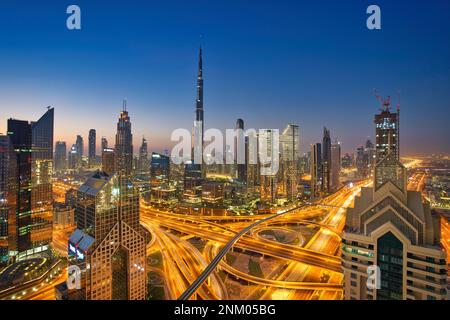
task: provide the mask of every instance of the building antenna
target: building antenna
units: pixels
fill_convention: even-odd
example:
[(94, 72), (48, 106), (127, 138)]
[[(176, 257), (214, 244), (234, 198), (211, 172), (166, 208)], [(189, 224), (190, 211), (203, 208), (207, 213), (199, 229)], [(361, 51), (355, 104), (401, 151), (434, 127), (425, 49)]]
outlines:
[(123, 99), (123, 111), (126, 111), (127, 107), (127, 100), (125, 99)]

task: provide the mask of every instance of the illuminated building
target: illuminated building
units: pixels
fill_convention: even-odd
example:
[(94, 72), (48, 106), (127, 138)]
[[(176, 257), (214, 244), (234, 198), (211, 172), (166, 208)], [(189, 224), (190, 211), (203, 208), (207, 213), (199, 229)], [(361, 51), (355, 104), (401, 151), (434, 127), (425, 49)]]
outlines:
[(62, 141), (57, 141), (55, 145), (55, 172), (60, 173), (64, 172), (66, 170), (67, 166), (67, 159), (66, 157), (67, 153), (66, 142)]
[[(183, 197), (185, 201), (193, 203), (201, 202), (201, 185), (206, 175), (206, 169), (203, 163), (204, 135), (204, 127), (203, 82), (202, 50), (200, 47), (199, 55), (197, 85), (196, 108), (195, 113), (196, 115), (193, 128), (192, 150), (191, 161), (185, 164), (184, 183), (184, 188)], [(194, 159), (197, 153), (199, 159)]]
[(31, 255), (43, 252), (47, 250), (52, 239), (53, 196), (52, 191), (53, 153), (53, 130), (54, 108), (49, 108), (47, 112), (36, 122), (8, 119), (8, 134), (14, 154), (15, 161), (9, 161), (9, 173), (14, 178), (9, 181), (8, 192), (9, 215), (8, 220), (8, 235), (9, 255), (19, 260)]
[(299, 125), (289, 124), (284, 130), (280, 138), (281, 155), (280, 172), (280, 184), (282, 192), (288, 200), (295, 200), (297, 196), (298, 181), (299, 177), (298, 167), (298, 163), (300, 156), (299, 150), (300, 146), (300, 140)]
[(0, 135), (0, 265), (6, 264), (8, 261), (8, 215), (9, 209), (7, 195), (9, 180), (11, 177), (9, 174), (9, 166), (12, 151), (10, 147), (9, 137), (6, 135)]
[(340, 182), (341, 160), (341, 148), (340, 143), (336, 142), (335, 143), (331, 145), (331, 179), (330, 177), (332, 191), (333, 190), (337, 190), (340, 186)]
[(84, 153), (84, 143), (83, 138), (79, 135), (77, 135), (75, 146), (76, 146), (77, 165), (77, 168), (75, 169), (80, 169), (82, 166), (82, 160)]
[(390, 105), (388, 99), (383, 105), (382, 111), (378, 114), (376, 114), (374, 120), (376, 128), (376, 157), (377, 161), (384, 158), (388, 153), (392, 154), (395, 158), (399, 159), (399, 110), (395, 113), (390, 112)]
[(108, 148), (108, 142), (106, 138), (107, 137), (102, 137), (101, 140), (101, 148), (102, 152), (105, 148)]
[(311, 173), (311, 197), (313, 198), (319, 196), (320, 192), (322, 188), (322, 157), (321, 146), (320, 142), (315, 144), (311, 145), (311, 160), (310, 158), (311, 163), (310, 167)]
[(70, 206), (64, 204), (60, 204), (56, 203), (55, 206), (53, 214), (53, 224), (55, 229), (63, 229), (67, 228), (72, 227), (75, 225), (75, 219), (74, 210), (75, 209)]
[(374, 145), (370, 139), (369, 138), (366, 142), (365, 147), (365, 151), (367, 154), (368, 160), (368, 164), (371, 172), (374, 168), (376, 163), (376, 150)]
[(112, 174), (117, 171), (116, 170), (116, 159), (114, 151), (114, 149), (106, 148), (104, 148), (102, 154), (102, 170), (108, 174)]
[[(195, 113), (196, 117), (194, 122), (193, 133), (193, 140), (192, 138), (193, 145), (193, 149), (192, 160), (194, 164), (198, 164), (201, 166), (202, 176), (204, 179), (205, 175), (205, 169), (203, 165), (204, 136), (204, 113), (203, 90), (203, 73), (202, 54), (202, 50), (200, 46), (199, 55), (198, 67), (197, 86), (196, 109)], [(194, 161), (195, 154), (201, 155), (199, 161)]]
[(68, 168), (72, 170), (78, 170), (79, 166), (80, 168), (79, 161), (80, 161), (79, 157), (77, 153), (77, 149), (76, 144), (73, 144), (68, 154)]
[(96, 130), (94, 129), (90, 129), (89, 133), (88, 142), (89, 143), (88, 150), (88, 161), (90, 166), (94, 165), (96, 162)]
[[(245, 159), (245, 139), (243, 136), (244, 125), (244, 121), (241, 119), (237, 119), (236, 124), (236, 128), (237, 130), (241, 130), (243, 131), (239, 135), (235, 137), (235, 149), (234, 154), (236, 161), (236, 176), (239, 181), (246, 183), (247, 181), (247, 167)], [(243, 159), (245, 163), (237, 163), (238, 161), (238, 153), (239, 151), (242, 155)]]
[(353, 166), (353, 154), (350, 154), (346, 153), (342, 158), (342, 164), (341, 162), (342, 168), (349, 168)]
[(146, 174), (150, 171), (150, 166), (148, 156), (148, 146), (146, 138), (142, 138), (142, 143), (139, 149), (138, 169), (139, 174)]
[(324, 130), (322, 146), (322, 189), (325, 193), (329, 193), (330, 192), (331, 182), (331, 145), (330, 130), (324, 127)]
[(184, 187), (183, 196), (183, 200), (189, 203), (201, 203), (201, 188), (203, 180), (202, 167), (199, 165), (188, 162), (185, 165), (184, 181), (183, 182)]
[(260, 181), (260, 197), (261, 203), (270, 205), (275, 203), (277, 198), (277, 176), (276, 165), (279, 164), (279, 153), (274, 150), (275, 146), (273, 143), (275, 140), (274, 131), (270, 129), (265, 129), (260, 132), (260, 138), (259, 136), (260, 143), (265, 144), (258, 151), (261, 160), (261, 158), (263, 151), (266, 158), (270, 154), (270, 158), (267, 164), (261, 164)]
[(119, 119), (117, 124), (117, 128), (115, 150), (116, 171), (121, 175), (129, 176), (132, 174), (133, 162), (133, 149), (131, 127), (131, 123), (130, 118), (126, 109), (126, 101), (124, 101), (123, 109), (120, 114)]
[(164, 155), (153, 152), (151, 156), (151, 179), (152, 183), (158, 184), (162, 183), (167, 182), (169, 181), (170, 173), (170, 160), (169, 156)]
[(210, 206), (219, 206), (223, 204), (224, 196), (224, 187), (225, 187), (223, 182), (215, 181), (208, 181), (203, 183), (202, 188), (202, 202), (207, 205)]
[(245, 138), (245, 148), (246, 170), (247, 175), (246, 180), (246, 187), (247, 193), (255, 193), (260, 183), (260, 177), (258, 157), (258, 138), (256, 132), (250, 130)]
[(361, 146), (357, 148), (356, 160), (357, 174), (358, 178), (363, 179), (367, 178), (368, 177), (370, 172), (369, 157), (363, 146)]
[[(423, 202), (420, 192), (407, 190), (407, 169), (399, 162), (397, 148), (386, 146), (387, 155), (379, 149), (378, 157), (373, 180), (374, 187), (362, 188), (360, 196), (355, 197), (354, 208), (348, 208), (342, 244), (342, 264), (344, 272), (344, 290), (346, 299), (379, 300), (391, 299), (400, 300), (426, 300), (445, 299), (447, 272), (445, 254), (440, 244), (440, 230), (439, 217), (431, 212), (429, 204)], [(372, 275), (371, 279), (377, 279), (372, 287), (367, 285), (368, 273)], [(371, 265), (380, 268), (375, 274), (367, 268)], [(377, 125), (377, 132), (381, 129)]]
[[(80, 289), (72, 289), (69, 294), (69, 299), (80, 300), (142, 300), (146, 298), (146, 282), (147, 278), (146, 269), (146, 240), (139, 230), (139, 195), (129, 182), (123, 189), (120, 185), (120, 178), (116, 175), (109, 175), (103, 172), (97, 171), (77, 190), (77, 199), (75, 211), (77, 228), (69, 239), (69, 266), (79, 266), (82, 275)], [(122, 183), (126, 179), (122, 178)]]

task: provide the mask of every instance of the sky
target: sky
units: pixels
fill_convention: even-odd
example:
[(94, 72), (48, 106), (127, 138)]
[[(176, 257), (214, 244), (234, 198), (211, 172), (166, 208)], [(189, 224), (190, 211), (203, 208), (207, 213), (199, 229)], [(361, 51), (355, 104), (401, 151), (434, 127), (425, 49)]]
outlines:
[[(281, 130), (290, 122), (300, 125), (301, 152), (306, 152), (311, 144), (322, 140), (323, 125), (331, 129), (331, 139), (341, 141), (343, 152), (352, 152), (374, 134), (373, 117), (380, 105), (374, 95), (374, 87), (383, 96), (391, 95), (395, 107), (399, 91), (401, 98), (401, 150), (403, 155), (439, 153), (450, 154), (450, 2), (446, 0), (421, 1), (347, 0), (290, 1), (244, 0), (129, 0), (101, 1), (91, 0), (49, 1), (1, 0), (0, 5), (0, 132), (6, 133), (7, 118), (37, 120), (51, 104), (55, 109), (55, 140), (65, 140), (69, 148), (78, 134), (83, 135), (87, 147), (88, 130), (97, 129), (97, 147), (101, 136), (106, 136), (112, 145), (123, 98), (127, 99), (136, 151), (144, 135), (149, 141), (149, 149), (158, 152), (171, 147), (170, 134), (176, 128), (191, 129), (194, 118), (198, 50), (200, 43), (203, 49), (205, 128), (234, 128), (237, 117), (244, 119), (246, 128), (277, 128)], [(66, 9), (71, 3), (81, 7), (81, 30), (68, 30), (66, 26)], [(366, 8), (374, 3), (381, 8), (381, 30), (368, 30), (366, 26)]]

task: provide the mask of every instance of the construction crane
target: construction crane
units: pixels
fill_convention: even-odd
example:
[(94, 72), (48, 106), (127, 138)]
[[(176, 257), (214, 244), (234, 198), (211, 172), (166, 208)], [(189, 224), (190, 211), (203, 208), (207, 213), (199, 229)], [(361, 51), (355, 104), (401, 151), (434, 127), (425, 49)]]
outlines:
[(381, 108), (380, 110), (383, 111), (389, 111), (389, 110), (391, 103), (391, 97), (389, 96), (386, 98), (381, 97), (378, 93), (376, 89), (374, 89), (374, 94), (377, 100), (380, 102)]

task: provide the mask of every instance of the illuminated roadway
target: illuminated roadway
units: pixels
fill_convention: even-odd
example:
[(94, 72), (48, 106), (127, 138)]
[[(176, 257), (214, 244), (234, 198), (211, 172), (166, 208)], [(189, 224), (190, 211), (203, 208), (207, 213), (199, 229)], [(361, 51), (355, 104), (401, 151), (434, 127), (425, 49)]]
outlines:
[[(291, 213), (303, 208), (297, 208), (269, 216), (261, 220), (254, 222), (239, 232), (225, 245), (202, 273), (180, 297), (179, 299), (182, 300), (188, 299), (207, 278), (220, 262), (228, 251), (238, 242), (238, 240), (253, 228), (268, 221)], [(322, 249), (329, 238), (336, 235), (331, 233), (328, 229), (321, 229), (315, 236), (317, 239), (312, 243), (316, 244), (319, 241), (318, 251), (322, 251)], [(324, 222), (332, 224), (336, 227), (342, 225), (345, 209), (340, 207), (333, 216), (324, 220)], [(354, 196), (359, 192), (359, 188), (356, 190), (350, 188), (351, 195), (347, 197), (343, 205), (344, 206), (348, 206), (353, 200)], [(325, 262), (329, 265), (318, 264), (322, 267), (330, 268), (331, 261), (330, 256), (327, 256), (328, 260), (321, 262)], [(317, 258), (321, 256), (321, 252), (314, 252)], [(338, 259), (338, 270), (340, 270), (340, 258), (332, 256)], [(334, 200), (329, 203), (335, 205)], [(337, 241), (337, 246), (339, 246), (339, 241)], [(269, 244), (265, 244), (264, 248)], [(299, 252), (303, 250), (299, 248)], [(262, 253), (259, 249), (258, 252)]]

